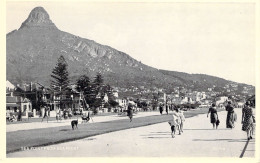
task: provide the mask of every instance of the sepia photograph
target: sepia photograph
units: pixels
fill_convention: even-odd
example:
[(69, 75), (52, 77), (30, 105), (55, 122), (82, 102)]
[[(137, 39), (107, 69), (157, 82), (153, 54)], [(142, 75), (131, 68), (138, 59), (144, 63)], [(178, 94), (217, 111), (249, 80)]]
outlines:
[(2, 107), (5, 121), (5, 158), (12, 158), (102, 158), (106, 157), (121, 158), (225, 158), (238, 159), (243, 162), (249, 159), (254, 162), (259, 162), (256, 142), (257, 134), (256, 116), (257, 50), (257, 3), (253, 1), (229, 2), (212, 2), (138, 1), (96, 1), (5, 1), (5, 59), (6, 75), (4, 81), (6, 96)]

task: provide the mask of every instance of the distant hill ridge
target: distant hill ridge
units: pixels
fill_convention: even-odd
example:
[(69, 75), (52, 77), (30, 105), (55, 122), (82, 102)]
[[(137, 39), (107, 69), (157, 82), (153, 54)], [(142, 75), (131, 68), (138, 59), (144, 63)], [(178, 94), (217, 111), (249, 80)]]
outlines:
[(74, 82), (80, 75), (85, 74), (92, 78), (98, 71), (105, 77), (105, 82), (111, 84), (112, 86), (127, 87), (134, 86), (159, 87), (171, 90), (174, 86), (181, 86), (193, 89), (199, 89), (204, 90), (214, 85), (218, 87), (222, 87), (230, 83), (236, 83), (224, 79), (207, 75), (195, 74), (189, 74), (180, 72), (161, 70), (145, 65), (126, 54), (108, 46), (99, 44), (94, 41), (79, 37), (60, 30), (56, 26), (51, 20), (49, 14), (41, 7), (35, 7), (30, 13), (27, 19), (22, 24), (20, 28), (7, 34), (6, 40), (7, 44), (6, 48), (7, 52), (7, 79), (14, 83), (21, 83), (33, 81), (39, 81), (49, 87), (50, 81), (50, 76), (52, 69), (56, 66), (57, 59), (60, 55), (64, 56), (68, 63), (71, 81)]

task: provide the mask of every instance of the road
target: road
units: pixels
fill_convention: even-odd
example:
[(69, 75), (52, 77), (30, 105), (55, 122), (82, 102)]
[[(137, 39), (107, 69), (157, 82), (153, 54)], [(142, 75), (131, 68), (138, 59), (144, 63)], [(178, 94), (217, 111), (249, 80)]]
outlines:
[(203, 114), (186, 119), (184, 126), (184, 132), (181, 136), (177, 134), (175, 138), (171, 138), (170, 127), (167, 122), (141, 127), (128, 129), (109, 133), (69, 142), (32, 149), (24, 149), (24, 151), (16, 152), (7, 154), (7, 157), (232, 157), (236, 158), (243, 157), (255, 158), (255, 140), (254, 138), (248, 142), (246, 139), (246, 133), (241, 130), (241, 109), (236, 109), (236, 111), (238, 118), (235, 129), (226, 129), (225, 127), (226, 111), (219, 112), (219, 118), (221, 122), (218, 130), (212, 129), (212, 125), (208, 122), (211, 121)]

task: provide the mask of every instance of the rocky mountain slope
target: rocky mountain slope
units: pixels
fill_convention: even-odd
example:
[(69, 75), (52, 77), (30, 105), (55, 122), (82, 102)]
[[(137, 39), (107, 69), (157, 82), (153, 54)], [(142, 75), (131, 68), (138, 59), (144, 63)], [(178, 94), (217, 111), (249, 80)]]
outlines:
[(7, 34), (6, 40), (7, 60), (7, 79), (15, 84), (24, 82), (37, 81), (49, 86), (51, 72), (55, 65), (59, 56), (63, 55), (68, 63), (68, 67), (72, 84), (76, 80), (79, 75), (85, 74), (92, 77), (99, 71), (104, 77), (106, 82), (114, 86), (124, 87), (133, 86), (131, 85), (138, 86), (142, 85), (148, 87), (155, 86), (170, 89), (175, 86), (182, 86), (196, 89), (201, 88), (205, 89), (214, 85), (218, 85), (222, 86), (231, 82), (223, 79), (206, 75), (195, 75), (184, 73), (171, 71), (159, 70), (149, 66), (145, 65), (129, 56), (129, 55), (107, 46), (99, 44), (94, 41), (79, 37), (60, 30), (55, 25), (51, 20), (44, 8), (40, 7), (36, 7), (31, 12), (26, 20), (22, 24), (20, 28)]

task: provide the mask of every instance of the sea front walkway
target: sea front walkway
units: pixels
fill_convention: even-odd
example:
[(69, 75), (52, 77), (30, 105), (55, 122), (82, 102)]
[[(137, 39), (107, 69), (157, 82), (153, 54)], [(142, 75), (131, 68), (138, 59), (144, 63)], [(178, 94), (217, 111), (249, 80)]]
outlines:
[(89, 137), (83, 139), (47, 146), (45, 148), (41, 148), (37, 150), (25, 150), (7, 154), (7, 157), (113, 157), (191, 157), (230, 157), (234, 158), (245, 157), (255, 158), (255, 134), (253, 140), (247, 141), (245, 132), (241, 130), (241, 109), (235, 109), (237, 116), (236, 128), (232, 129), (225, 129), (226, 111), (219, 112), (220, 125), (218, 130), (212, 128), (209, 117), (208, 119), (205, 113), (186, 119), (184, 126), (184, 132), (182, 135), (178, 135), (174, 138), (171, 137), (169, 124), (166, 122), (145, 126), (117, 131)]

